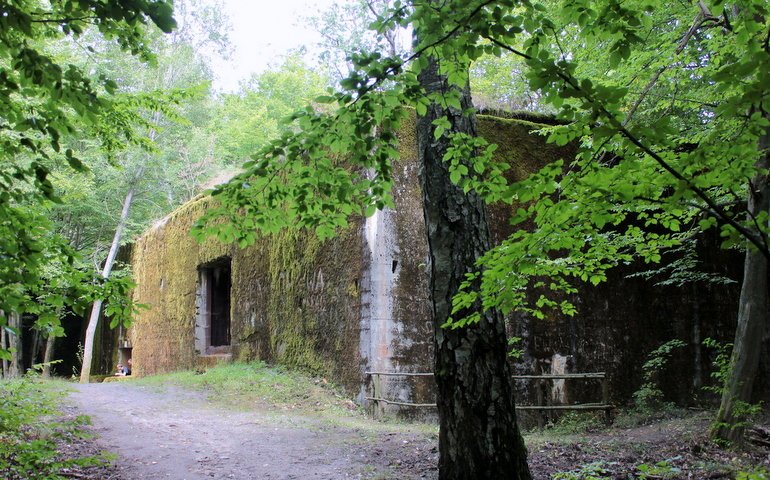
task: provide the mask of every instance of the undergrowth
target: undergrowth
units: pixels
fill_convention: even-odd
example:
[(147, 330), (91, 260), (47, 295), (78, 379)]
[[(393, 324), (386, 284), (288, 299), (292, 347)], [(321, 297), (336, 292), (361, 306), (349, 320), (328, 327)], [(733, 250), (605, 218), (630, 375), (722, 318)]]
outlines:
[(82, 428), (88, 421), (87, 417), (81, 417), (68, 421), (61, 420), (58, 405), (64, 394), (61, 388), (50, 382), (43, 382), (31, 376), (16, 380), (0, 380), (0, 478), (11, 480), (31, 479), (42, 480), (54, 480), (70, 478), (73, 471), (77, 471), (87, 467), (101, 465), (105, 460), (99, 457), (68, 458), (60, 454), (57, 448), (59, 444), (68, 443), (85, 436)]
[(588, 433), (600, 431), (606, 429), (607, 425), (602, 412), (566, 412), (558, 417), (557, 419), (548, 423), (545, 428), (549, 432), (555, 434), (568, 434), (566, 435)]
[[(640, 409), (636, 407), (620, 409), (614, 419), (613, 426), (620, 428), (631, 428), (663, 422), (679, 419), (685, 419), (690, 417), (702, 415), (703, 413), (699, 411), (691, 411), (686, 408), (675, 405), (672, 403), (665, 403), (656, 410), (646, 409)], [(708, 411), (709, 416), (714, 414)]]
[(668, 367), (675, 351), (685, 347), (686, 343), (677, 339), (673, 339), (662, 344), (657, 348), (648, 354), (646, 361), (642, 367), (644, 383), (633, 395), (634, 399), (635, 408), (642, 412), (647, 413), (654, 412), (662, 408), (671, 406), (669, 403), (664, 401), (664, 394), (661, 388), (661, 378)]

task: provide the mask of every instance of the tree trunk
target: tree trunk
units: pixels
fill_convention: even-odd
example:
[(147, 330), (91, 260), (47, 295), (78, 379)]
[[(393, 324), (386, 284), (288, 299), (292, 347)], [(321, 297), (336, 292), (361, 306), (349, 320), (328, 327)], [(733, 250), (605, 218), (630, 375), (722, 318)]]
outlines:
[(34, 365), (38, 363), (39, 356), (42, 342), (42, 338), (40, 330), (36, 329), (31, 330), (32, 339), (30, 343), (31, 347), (27, 354), (29, 358), (29, 365)]
[(42, 374), (43, 378), (51, 378), (51, 362), (53, 359), (54, 350), (55, 346), (55, 337), (52, 332), (49, 331), (46, 342), (43, 363), (43, 370)]
[[(87, 327), (83, 355), (83, 359), (80, 379), (80, 383), (86, 383), (90, 382), (91, 368), (93, 361), (94, 340), (103, 302), (102, 299), (97, 299), (93, 304)], [(134, 195), (134, 188), (131, 186), (124, 200), (121, 214), (105, 264), (101, 275), (103, 279), (108, 279), (116, 258), (133, 199)]]
[(8, 326), (14, 329), (15, 333), (8, 332), (7, 337), (8, 345), (12, 355), (8, 371), (7, 372), (9, 378), (18, 378), (22, 377), (24, 373), (22, 351), (22, 327), (21, 316), (15, 312), (7, 313)]
[[(720, 407), (711, 437), (737, 444), (741, 444), (744, 430), (741, 408), (751, 402), (753, 384), (759, 363), (765, 327), (770, 319), (770, 300), (768, 294), (768, 261), (763, 253), (748, 245), (746, 253), (744, 267), (744, 275), (739, 302), (739, 310), (733, 350), (730, 363), (730, 374), (724, 389)], [(763, 212), (770, 212), (770, 183), (765, 173), (758, 173), (749, 185), (748, 214), (751, 218), (755, 218)], [(757, 166), (765, 172), (770, 166), (770, 130), (760, 138), (759, 148), (764, 154)]]
[[(699, 305), (696, 299), (694, 307), (692, 335), (693, 357), (693, 382), (692, 380), (693, 391), (700, 392), (703, 385), (702, 351), (702, 340), (703, 342), (701, 331), (702, 325)], [(692, 293), (692, 298), (697, 299), (698, 295), (694, 287), (691, 289)]]
[[(8, 350), (7, 333), (5, 324), (0, 327), (0, 350)], [(2, 378), (8, 378), (10, 367), (9, 361), (5, 357), (2, 360)], [(0, 311), (0, 316), (4, 316), (4, 312)]]
[[(439, 447), (439, 479), (530, 479), (525, 447), (516, 422), (510, 370), (507, 360), (504, 320), (497, 311), (482, 312), (480, 323), (463, 328), (453, 329), (440, 328), (450, 316), (453, 298), (466, 274), (475, 270), (475, 262), (491, 245), (484, 204), (478, 196), (466, 193), (451, 183), (447, 166), (442, 160), (449, 143), (446, 135), (438, 140), (434, 139), (432, 120), (446, 115), (452, 123), (452, 131), (475, 135), (475, 117), (432, 105), (425, 116), (417, 119), (417, 133), (424, 212), (428, 236), (431, 267), (431, 298), (433, 305), (435, 337), (435, 375), (438, 391), (438, 411), (440, 424)], [(420, 82), (428, 93), (446, 91), (448, 85), (438, 73), (438, 61), (431, 57), (429, 66), (420, 73)], [(471, 106), (470, 91), (463, 91), (463, 110)]]

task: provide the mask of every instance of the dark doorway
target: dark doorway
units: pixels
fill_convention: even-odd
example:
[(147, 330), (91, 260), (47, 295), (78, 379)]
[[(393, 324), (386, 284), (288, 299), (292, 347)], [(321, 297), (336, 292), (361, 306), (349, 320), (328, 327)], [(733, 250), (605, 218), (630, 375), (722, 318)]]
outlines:
[(231, 264), (229, 258), (224, 258), (200, 267), (201, 306), (202, 320), (206, 331), (206, 353), (217, 353), (218, 347), (226, 347), (231, 344), (230, 329)]

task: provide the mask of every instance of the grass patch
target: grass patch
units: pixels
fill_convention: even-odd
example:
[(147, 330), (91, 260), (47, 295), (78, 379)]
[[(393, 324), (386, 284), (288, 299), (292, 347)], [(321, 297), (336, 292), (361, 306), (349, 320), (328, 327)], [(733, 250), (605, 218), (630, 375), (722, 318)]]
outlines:
[[(430, 423), (411, 422), (397, 418), (371, 419), (362, 407), (353, 402), (343, 390), (321, 377), (310, 376), (306, 373), (283, 366), (270, 366), (260, 361), (254, 362), (221, 364), (202, 371), (182, 371), (136, 379), (136, 383), (158, 388), (176, 387), (204, 392), (211, 401), (233, 407), (248, 410), (258, 409), (268, 414), (295, 415), (323, 420), (323, 424), (342, 426), (358, 429), (362, 435), (376, 434), (381, 431), (398, 431), (435, 435), (438, 429), (437, 425)], [(291, 416), (291, 424), (299, 418)]]
[(546, 425), (545, 429), (551, 433), (561, 435), (577, 435), (587, 433), (591, 433), (606, 430), (608, 426), (605, 421), (603, 412), (590, 412), (568, 411), (560, 416), (557, 420)]
[(203, 371), (184, 371), (142, 378), (138, 381), (143, 384), (156, 386), (173, 385), (206, 392), (212, 400), (252, 408), (255, 404), (280, 410), (296, 410), (314, 412), (325, 412), (332, 411), (359, 414), (363, 412), (336, 387), (321, 377), (310, 377), (302, 373), (280, 366), (269, 366), (262, 362), (236, 363), (219, 365)]
[(21, 479), (57, 480), (71, 477), (73, 473), (89, 467), (103, 465), (106, 460), (102, 457), (88, 456), (71, 458), (67, 455), (62, 454), (59, 447), (85, 437), (83, 426), (89, 422), (88, 418), (83, 416), (67, 421), (61, 419), (62, 414), (58, 407), (65, 394), (61, 385), (54, 382), (44, 382), (33, 377), (17, 380), (0, 380), (0, 478), (12, 480)]

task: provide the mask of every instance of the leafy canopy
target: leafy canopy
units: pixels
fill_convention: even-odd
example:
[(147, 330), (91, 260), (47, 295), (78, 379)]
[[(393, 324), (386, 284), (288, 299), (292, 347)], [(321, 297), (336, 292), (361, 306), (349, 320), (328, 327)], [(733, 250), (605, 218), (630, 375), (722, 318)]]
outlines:
[[(659, 262), (663, 252), (681, 245), (699, 231), (718, 227), (727, 247), (746, 241), (769, 256), (767, 212), (746, 217), (747, 179), (768, 173), (756, 163), (765, 154), (757, 144), (768, 128), (770, 61), (768, 5), (764, 0), (729, 3), (714, 1), (673, 3), (650, 0), (555, 1), (451, 0), (443, 2), (394, 2), (392, 9), (372, 26), (382, 32), (411, 25), (418, 33), (413, 52), (407, 58), (364, 52), (352, 56), (354, 67), (337, 89), (315, 100), (331, 106), (331, 114), (308, 108), (292, 115), (293, 127), (257, 153), (237, 178), (213, 192), (222, 205), (199, 222), (197, 234), (212, 234), (247, 245), (255, 240), (257, 230), (269, 232), (286, 227), (315, 229), (323, 238), (331, 235), (354, 214), (368, 214), (389, 204), (392, 161), (397, 157), (394, 132), (405, 118), (407, 105), (422, 115), (431, 101), (459, 110), (459, 98), (428, 96), (415, 77), (427, 64), (427, 56), (436, 56), (449, 83), (465, 87), (469, 63), (510, 54), (523, 60), (522, 72), (539, 102), (554, 109), (563, 124), (543, 129), (552, 143), (577, 145), (577, 156), (544, 166), (521, 182), (510, 184), (502, 179), (508, 165), (494, 155), (494, 146), (465, 136), (456, 136), (447, 157), (456, 183), (479, 192), (489, 201), (512, 204), (514, 225), (526, 225), (481, 259), (478, 273), (469, 273), (465, 292), (454, 300), (457, 311), (481, 299), (487, 308), (522, 309), (539, 316), (551, 306), (571, 315), (575, 307), (560, 298), (574, 290), (576, 282), (601, 283), (612, 266), (633, 261)], [(436, 136), (446, 135), (449, 118), (436, 120)], [(533, 299), (524, 293), (533, 284), (546, 293)], [(472, 317), (453, 322), (456, 327), (477, 320)]]
[[(100, 35), (146, 61), (153, 60), (146, 39), (147, 27), (153, 25), (166, 32), (174, 27), (170, 2), (165, 0), (105, 2), (93, 0), (61, 1), (20, 0), (16, 1), (0, 1), (0, 239), (0, 312), (36, 313), (42, 321), (41, 327), (52, 326), (50, 313), (61, 308), (65, 298), (71, 308), (80, 300), (61, 292), (75, 288), (82, 298), (128, 288), (125, 282), (102, 287), (76, 266), (74, 253), (62, 238), (54, 234), (44, 209), (51, 201), (58, 201), (49, 175), (57, 166), (65, 165), (79, 173), (87, 168), (72, 148), (66, 148), (65, 141), (77, 135), (96, 139), (108, 153), (136, 140), (134, 133), (136, 113), (127, 113), (125, 102), (136, 102), (112, 96), (118, 85), (106, 76), (90, 77), (83, 67), (62, 59), (56, 42), (81, 40), (89, 29), (95, 29)], [(0, 328), (6, 328), (5, 316), (0, 316)], [(122, 304), (115, 299), (115, 308)]]

